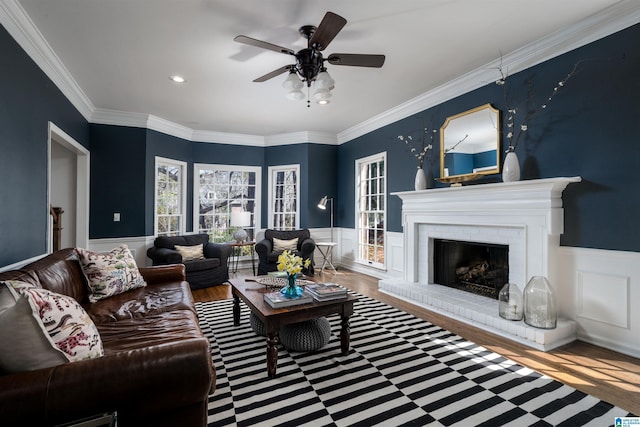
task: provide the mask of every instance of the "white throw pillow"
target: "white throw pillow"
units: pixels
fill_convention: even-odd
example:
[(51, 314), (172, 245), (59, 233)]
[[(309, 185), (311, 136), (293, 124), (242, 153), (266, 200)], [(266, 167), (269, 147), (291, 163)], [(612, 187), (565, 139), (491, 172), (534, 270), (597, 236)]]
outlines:
[(298, 237), (290, 240), (284, 240), (273, 237), (273, 251), (277, 252), (286, 250), (290, 251), (296, 251), (298, 243)]
[(87, 280), (89, 288), (89, 301), (93, 303), (105, 298), (125, 292), (137, 288), (147, 286), (138, 269), (134, 258), (126, 245), (123, 244), (107, 253), (101, 253), (79, 248), (75, 248), (84, 274)]
[(0, 286), (0, 345), (0, 365), (6, 372), (16, 372), (46, 368), (70, 362), (103, 356), (104, 354), (101, 338), (95, 325), (84, 309), (75, 299), (21, 281), (5, 281)]
[(182, 257), (183, 262), (186, 261), (205, 259), (203, 252), (203, 243), (198, 245), (190, 246), (185, 246), (175, 245), (175, 249), (179, 252)]

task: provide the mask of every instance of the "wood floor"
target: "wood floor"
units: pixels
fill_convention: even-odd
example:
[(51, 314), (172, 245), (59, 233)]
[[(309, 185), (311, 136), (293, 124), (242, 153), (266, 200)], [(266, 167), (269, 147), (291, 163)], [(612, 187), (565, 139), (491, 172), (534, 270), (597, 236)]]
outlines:
[[(346, 270), (341, 269), (336, 273), (325, 272), (321, 275), (315, 275), (317, 280), (336, 282), (352, 290), (383, 302), (431, 322), (523, 365), (554, 378), (577, 389), (614, 404), (636, 415), (640, 415), (640, 359), (621, 354), (604, 348), (578, 341), (549, 352), (542, 352), (446, 317), (387, 295), (378, 291), (378, 279)], [(194, 299), (199, 302), (220, 300), (231, 298), (230, 285), (221, 285), (194, 291)], [(232, 275), (232, 279), (251, 276), (251, 270), (241, 271)]]

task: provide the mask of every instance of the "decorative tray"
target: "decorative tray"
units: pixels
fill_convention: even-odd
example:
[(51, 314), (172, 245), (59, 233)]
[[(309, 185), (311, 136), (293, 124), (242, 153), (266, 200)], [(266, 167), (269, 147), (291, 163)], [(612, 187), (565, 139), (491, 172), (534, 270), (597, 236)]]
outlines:
[[(285, 278), (270, 276), (261, 276), (254, 279), (259, 283), (268, 287), (273, 288), (281, 288), (287, 285), (287, 279)], [(296, 282), (298, 286), (304, 286), (314, 282), (308, 280), (297, 278)]]
[(287, 283), (287, 279), (285, 278), (276, 277), (272, 276), (263, 276), (265, 277), (260, 277), (256, 278), (257, 282), (266, 286), (274, 288), (279, 288), (283, 287), (288, 284)]

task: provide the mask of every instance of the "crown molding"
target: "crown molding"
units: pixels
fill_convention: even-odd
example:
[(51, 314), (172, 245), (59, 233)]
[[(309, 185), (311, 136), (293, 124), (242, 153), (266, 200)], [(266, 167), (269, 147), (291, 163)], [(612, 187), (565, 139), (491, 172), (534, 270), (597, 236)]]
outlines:
[(193, 131), (193, 137), (189, 140), (196, 142), (227, 144), (260, 147), (265, 147), (265, 137), (257, 135), (229, 133), (210, 131)]
[(306, 131), (301, 132), (273, 135), (265, 137), (265, 146), (276, 146), (300, 143), (310, 143), (330, 145), (337, 145), (337, 138), (335, 134), (319, 132)]
[(147, 126), (148, 116), (147, 114), (126, 112), (116, 110), (98, 109), (95, 108), (88, 121), (91, 123), (100, 124), (144, 128)]
[(444, 84), (341, 132), (337, 134), (338, 143), (342, 144), (397, 121), (435, 106), (495, 81), (499, 76), (496, 71), (500, 65), (513, 74), (615, 33), (640, 22), (640, 10), (636, 0), (624, 0), (572, 26), (548, 35), (543, 38), (503, 56), (481, 67)]
[(153, 115), (148, 115), (146, 126), (149, 129), (190, 141), (194, 140), (193, 139), (194, 130), (190, 128), (184, 126)]
[(88, 122), (95, 108), (93, 104), (73, 78), (64, 65), (19, 3), (15, 0), (0, 0), (0, 22), (26, 53), (40, 68)]

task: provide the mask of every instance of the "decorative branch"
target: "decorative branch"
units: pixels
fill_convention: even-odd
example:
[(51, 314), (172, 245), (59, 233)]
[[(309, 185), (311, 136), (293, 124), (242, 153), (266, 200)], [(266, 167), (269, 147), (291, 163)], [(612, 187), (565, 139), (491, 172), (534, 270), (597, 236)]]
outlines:
[[(498, 68), (501, 78), (494, 83), (504, 88), (504, 102), (507, 112), (506, 127), (506, 136), (508, 143), (508, 147), (507, 151), (514, 151), (523, 133), (527, 131), (529, 127), (529, 123), (542, 111), (546, 109), (551, 101), (574, 75), (579, 72), (579, 65), (584, 61), (579, 61), (575, 63), (573, 68), (553, 89), (545, 102), (540, 105), (533, 111), (526, 110), (524, 115), (518, 126), (516, 126), (518, 111), (518, 107), (513, 107), (508, 97), (507, 88), (507, 81), (508, 75), (503, 71), (502, 62)], [(528, 102), (531, 106), (536, 104), (533, 94), (530, 80), (529, 82), (528, 95)]]
[[(420, 139), (420, 149), (416, 148), (413, 144), (413, 139), (411, 135), (407, 136), (399, 135), (397, 138), (402, 141), (410, 148), (410, 152), (414, 155), (418, 162), (418, 168), (422, 168), (424, 163), (425, 155), (426, 157), (427, 152), (433, 148), (433, 138), (438, 129), (432, 129), (431, 131), (426, 127), (425, 127)], [(426, 137), (427, 133), (429, 136), (430, 143), (426, 145)]]

